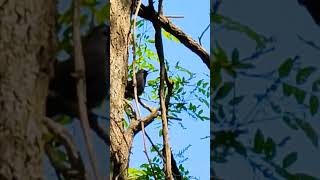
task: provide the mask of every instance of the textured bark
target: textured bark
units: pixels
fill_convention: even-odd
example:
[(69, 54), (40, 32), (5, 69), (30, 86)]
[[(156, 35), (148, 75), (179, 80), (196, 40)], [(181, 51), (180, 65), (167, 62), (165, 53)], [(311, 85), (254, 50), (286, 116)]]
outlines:
[(131, 1), (127, 0), (111, 0), (110, 16), (111, 32), (110, 36), (111, 40), (110, 45), (110, 54), (111, 52), (110, 61), (110, 130), (111, 150), (110, 148), (111, 156), (111, 160), (113, 164), (112, 174), (114, 179), (127, 179), (127, 173), (129, 162), (129, 153), (132, 145), (133, 133), (126, 133), (123, 126), (124, 112), (124, 97), (125, 85), (127, 81), (127, 76), (128, 68), (127, 70), (128, 60), (128, 35), (130, 28), (130, 9)]
[(43, 179), (42, 170), (43, 146), (41, 126), (45, 113), (45, 103), (47, 92), (49, 76), (51, 70), (50, 65), (54, 57), (55, 37), (55, 1), (37, 0), (0, 0), (0, 179), (34, 180)]

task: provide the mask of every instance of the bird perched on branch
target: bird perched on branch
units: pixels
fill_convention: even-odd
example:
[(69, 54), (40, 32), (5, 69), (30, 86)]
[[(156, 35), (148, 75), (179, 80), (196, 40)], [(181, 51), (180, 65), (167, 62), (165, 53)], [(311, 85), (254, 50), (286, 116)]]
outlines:
[[(108, 94), (109, 88), (109, 63), (110, 53), (109, 49), (110, 33), (110, 28), (106, 25), (100, 25), (100, 26), (93, 28), (91, 32), (84, 38), (82, 43), (84, 60), (85, 62), (85, 76), (87, 104), (87, 109), (90, 110), (100, 105)], [(71, 59), (63, 62), (57, 62), (55, 65), (55, 77), (50, 81), (49, 88), (49, 95), (47, 99), (47, 116), (51, 117), (58, 114), (66, 114), (72, 116), (77, 116), (78, 110), (76, 100), (77, 102), (77, 92), (76, 90), (77, 78), (72, 76), (74, 69), (74, 62), (72, 56)]]
[[(146, 82), (147, 74), (148, 76), (148, 71), (141, 69), (136, 73), (137, 91), (137, 96), (140, 96), (144, 91), (145, 86)], [(127, 85), (125, 91), (125, 98), (127, 99), (129, 98), (134, 99), (134, 91), (133, 80), (129, 81), (128, 80)]]
[(317, 25), (320, 25), (320, 1), (318, 0), (298, 0), (298, 3), (306, 8), (310, 14)]

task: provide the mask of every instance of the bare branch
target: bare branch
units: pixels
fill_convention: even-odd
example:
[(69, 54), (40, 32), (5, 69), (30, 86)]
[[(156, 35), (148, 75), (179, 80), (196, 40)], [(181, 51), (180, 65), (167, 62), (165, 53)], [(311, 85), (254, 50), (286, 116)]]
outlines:
[[(93, 112), (88, 112), (89, 116), (89, 123), (90, 127), (97, 135), (100, 138), (106, 143), (106, 145), (110, 146), (110, 137), (108, 129), (104, 126), (101, 126), (98, 121), (98, 116), (92, 113)], [(71, 101), (66, 99), (56, 92), (52, 91), (50, 91), (49, 94), (49, 96), (55, 99), (59, 99), (59, 101), (65, 109), (66, 107), (71, 116), (77, 117), (76, 119), (80, 120), (79, 115), (78, 109), (77, 102)], [(102, 118), (106, 119), (106, 117), (104, 117)]]
[(209, 55), (203, 47), (197, 43), (197, 42), (187, 35), (179, 28), (172, 23), (169, 19), (162, 15), (158, 16), (156, 11), (152, 8), (148, 6), (148, 7), (141, 5), (141, 8), (139, 12), (139, 16), (150, 21), (155, 24), (157, 24), (163, 28), (165, 30), (174, 36), (183, 44), (192, 51), (199, 56), (206, 65), (209, 69), (210, 67), (210, 60)]

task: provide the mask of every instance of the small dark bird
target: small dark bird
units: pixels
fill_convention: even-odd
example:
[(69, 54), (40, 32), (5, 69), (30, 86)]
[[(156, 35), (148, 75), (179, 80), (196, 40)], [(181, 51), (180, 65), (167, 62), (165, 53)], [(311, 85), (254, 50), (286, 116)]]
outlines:
[[(94, 108), (99, 106), (107, 96), (109, 91), (109, 65), (110, 51), (109, 53), (110, 30), (109, 26), (101, 25), (102, 26), (95, 27), (84, 39), (82, 43), (85, 66), (85, 75), (87, 104), (87, 108), (89, 111)], [(47, 110), (46, 115), (49, 117), (59, 114), (64, 114), (72, 116), (77, 116), (77, 96), (76, 87), (77, 79), (71, 75), (74, 70), (74, 65), (73, 56), (69, 60), (62, 62), (57, 62), (55, 65), (55, 77), (50, 81), (49, 88), (49, 95), (47, 98)], [(73, 104), (73, 106), (69, 105)]]
[(306, 8), (310, 14), (317, 25), (320, 25), (320, 0), (298, 0), (298, 3)]
[[(144, 91), (145, 86), (146, 82), (146, 78), (148, 74), (148, 71), (141, 69), (143, 70), (139, 70), (136, 74), (137, 90), (137, 96), (140, 96)], [(134, 90), (133, 81), (131, 80), (132, 81), (128, 81), (127, 84), (125, 91), (125, 98), (127, 99), (129, 98), (134, 99)]]

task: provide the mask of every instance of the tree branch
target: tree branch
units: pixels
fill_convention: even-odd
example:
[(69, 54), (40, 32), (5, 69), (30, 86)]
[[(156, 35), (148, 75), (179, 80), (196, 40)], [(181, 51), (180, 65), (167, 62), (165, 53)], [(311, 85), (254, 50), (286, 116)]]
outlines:
[[(82, 161), (81, 157), (73, 140), (72, 137), (66, 129), (61, 125), (48, 118), (44, 118), (44, 120), (43, 121), (46, 129), (45, 130), (46, 133), (52, 133), (57, 139), (59, 143), (63, 144), (66, 150), (66, 152), (70, 161), (71, 167), (63, 163), (59, 159), (55, 158), (56, 156), (56, 151), (50, 142), (46, 142), (45, 146), (45, 150), (48, 157), (50, 161), (55, 169), (57, 173), (58, 178), (60, 172), (65, 178), (69, 177), (85, 179), (85, 180), (89, 180), (90, 179)], [(76, 174), (74, 171), (75, 169), (77, 172)]]
[[(153, 22), (153, 24), (155, 31), (155, 44), (158, 56), (160, 63), (160, 80), (159, 95), (161, 111), (162, 127), (164, 152), (165, 162), (164, 166), (165, 172), (165, 179), (167, 180), (171, 180), (173, 176), (172, 177), (171, 155), (169, 140), (169, 132), (168, 125), (167, 112), (170, 96), (165, 96), (165, 81), (167, 85), (167, 87), (172, 89), (172, 84), (169, 80), (167, 76), (167, 73), (165, 65), (163, 45), (162, 41), (161, 26), (160, 27), (158, 23)], [(162, 0), (159, 0), (158, 12), (158, 16), (159, 18), (162, 14), (163, 10), (162, 9)], [(154, 9), (152, 6), (150, 9)]]
[[(104, 126), (101, 126), (98, 121), (98, 116), (93, 113), (88, 111), (89, 119), (89, 123), (90, 127), (96, 134), (99, 137), (106, 143), (106, 145), (110, 146), (110, 137), (108, 129)], [(67, 112), (71, 114), (69, 115), (72, 116), (77, 117), (74, 119), (80, 120), (77, 106), (77, 102), (72, 101), (68, 100), (57, 93), (52, 91), (50, 91), (48, 95), (49, 97), (50, 98), (59, 100), (60, 105), (67, 109)]]
[(210, 60), (209, 55), (203, 47), (197, 43), (197, 42), (187, 35), (179, 28), (172, 23), (169, 19), (162, 15), (158, 15), (158, 13), (152, 8), (148, 6), (149, 7), (147, 7), (142, 4), (139, 12), (139, 16), (150, 21), (155, 24), (157, 24), (174, 36), (183, 44), (192, 51), (199, 56), (209, 69), (210, 67)]
[(99, 177), (97, 161), (93, 153), (93, 144), (92, 144), (89, 132), (89, 127), (87, 110), (86, 105), (86, 88), (84, 79), (85, 75), (85, 69), (84, 60), (81, 42), (80, 25), (80, 6), (81, 0), (74, 0), (73, 3), (73, 21), (72, 19), (73, 27), (73, 35), (75, 62), (75, 72), (76, 72), (78, 76), (77, 89), (78, 105), (80, 116), (80, 122), (83, 132), (87, 149), (88, 151), (90, 162), (94, 173), (95, 179), (100, 180), (101, 178)]

